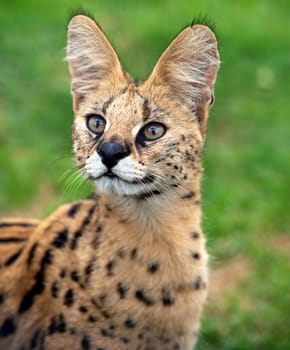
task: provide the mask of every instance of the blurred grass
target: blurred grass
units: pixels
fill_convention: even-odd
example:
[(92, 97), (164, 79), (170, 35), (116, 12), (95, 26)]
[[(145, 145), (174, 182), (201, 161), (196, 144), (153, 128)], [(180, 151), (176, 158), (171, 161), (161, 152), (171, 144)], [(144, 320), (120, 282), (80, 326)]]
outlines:
[[(213, 265), (219, 268), (230, 264), (237, 255), (251, 262), (242, 279), (237, 279), (235, 285), (209, 302), (203, 323), (198, 349), (205, 350), (215, 349), (236, 350), (256, 349), (263, 350), (274, 349), (285, 350), (290, 348), (290, 200), (290, 170), (289, 153), (290, 139), (289, 106), (290, 56), (290, 4), (288, 0), (224, 1), (149, 0), (141, 2), (131, 0), (121, 1), (32, 0), (7, 2), (2, 0), (0, 6), (0, 209), (3, 214), (26, 212), (43, 216), (59, 204), (76, 197), (84, 197), (90, 188), (81, 185), (78, 190), (71, 189), (71, 178), (66, 170), (74, 168), (71, 158), (71, 127), (72, 117), (67, 66), (63, 59), (65, 54), (66, 24), (71, 12), (81, 6), (93, 14), (100, 23), (116, 48), (125, 66), (135, 77), (145, 78), (168, 43), (195, 15), (206, 14), (215, 22), (220, 44), (222, 64), (216, 88), (216, 102), (210, 116), (206, 148), (204, 154), (205, 174), (203, 182), (204, 202), (204, 228), (209, 240), (209, 249), (213, 256)], [(225, 288), (228, 281), (225, 277)]]

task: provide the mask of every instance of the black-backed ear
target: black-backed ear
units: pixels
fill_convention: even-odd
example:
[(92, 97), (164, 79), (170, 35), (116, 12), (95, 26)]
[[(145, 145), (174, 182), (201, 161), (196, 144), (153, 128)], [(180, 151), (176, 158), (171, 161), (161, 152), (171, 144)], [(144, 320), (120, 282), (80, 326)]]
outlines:
[(127, 83), (128, 79), (116, 53), (105, 35), (97, 24), (89, 17), (83, 15), (79, 15), (72, 18), (68, 26), (67, 59), (69, 63), (69, 68), (71, 76), (71, 90), (73, 97), (74, 112), (78, 109), (80, 102), (90, 93), (98, 90), (101, 82), (105, 79), (114, 86), (118, 84), (122, 85)]
[(206, 26), (202, 25), (194, 25), (184, 29), (172, 42), (160, 58), (157, 63), (151, 74), (145, 83), (150, 88), (154, 88), (162, 87), (162, 91), (168, 96), (184, 106), (195, 115), (199, 122), (201, 132), (204, 136), (206, 129), (208, 110), (213, 101), (213, 89), (220, 63), (216, 37), (212, 31)]

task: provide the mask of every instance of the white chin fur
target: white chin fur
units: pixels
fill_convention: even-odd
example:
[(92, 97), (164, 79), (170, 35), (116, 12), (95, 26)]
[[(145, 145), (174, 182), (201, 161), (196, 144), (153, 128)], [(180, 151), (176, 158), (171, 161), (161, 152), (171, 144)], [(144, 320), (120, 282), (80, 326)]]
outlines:
[[(86, 165), (84, 169), (86, 177), (93, 180), (94, 183), (99, 191), (104, 193), (111, 194), (115, 194), (121, 196), (127, 196), (136, 195), (150, 191), (152, 186), (146, 184), (142, 184), (142, 180), (146, 174), (143, 169), (138, 169), (136, 162), (129, 157), (120, 160), (117, 165), (112, 168), (112, 172), (117, 176), (114, 179), (104, 175), (107, 171), (107, 167), (103, 164), (99, 155), (95, 152), (88, 160)], [(132, 182), (140, 180), (140, 183), (136, 184)]]
[(121, 196), (134, 196), (139, 195), (148, 191), (149, 190), (149, 186), (144, 184), (143, 185), (139, 184), (130, 184), (123, 181), (119, 178), (112, 178), (104, 176), (100, 178), (93, 181), (99, 191), (108, 194), (115, 194)]

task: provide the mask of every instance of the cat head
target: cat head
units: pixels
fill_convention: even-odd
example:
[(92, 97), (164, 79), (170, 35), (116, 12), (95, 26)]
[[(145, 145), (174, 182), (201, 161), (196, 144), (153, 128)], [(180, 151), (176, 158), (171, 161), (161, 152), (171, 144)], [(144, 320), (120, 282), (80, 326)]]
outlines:
[(209, 109), (213, 101), (213, 89), (219, 65), (219, 57), (216, 37), (208, 27), (203, 25), (195, 25), (185, 28), (172, 42), (162, 55), (147, 80), (141, 83), (135, 83), (123, 68), (116, 53), (100, 27), (89, 17), (79, 15), (72, 18), (68, 27), (67, 59), (71, 76), (71, 88), (75, 118), (73, 132), (74, 150), (78, 166), (84, 171), (85, 176), (94, 182), (99, 191), (124, 196), (136, 196), (145, 198), (177, 188), (185, 188), (197, 179), (201, 173), (200, 154), (203, 146)]

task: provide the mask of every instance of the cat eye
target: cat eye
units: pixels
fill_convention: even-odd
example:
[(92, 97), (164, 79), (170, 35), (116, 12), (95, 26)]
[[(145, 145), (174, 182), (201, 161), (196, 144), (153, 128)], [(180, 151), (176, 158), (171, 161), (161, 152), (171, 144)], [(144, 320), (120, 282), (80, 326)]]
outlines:
[(166, 128), (163, 124), (156, 122), (152, 122), (143, 127), (141, 130), (142, 133), (144, 138), (148, 141), (152, 141), (160, 138), (164, 135), (167, 129)]
[(88, 129), (95, 134), (99, 135), (103, 133), (106, 125), (106, 121), (105, 120), (102, 116), (98, 115), (88, 115), (87, 118), (87, 123), (86, 121), (87, 127)]

